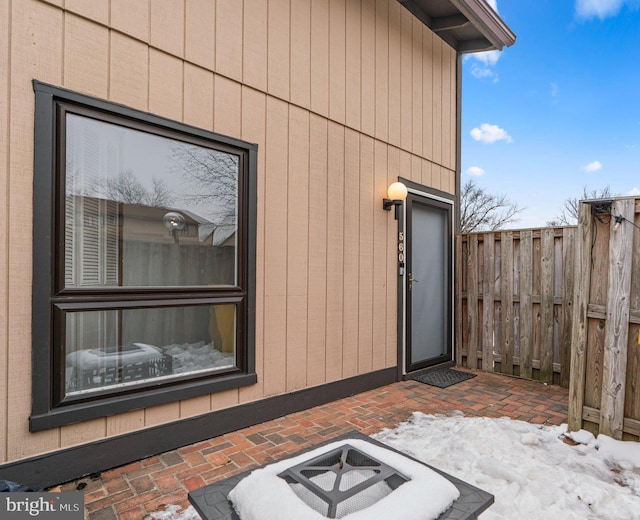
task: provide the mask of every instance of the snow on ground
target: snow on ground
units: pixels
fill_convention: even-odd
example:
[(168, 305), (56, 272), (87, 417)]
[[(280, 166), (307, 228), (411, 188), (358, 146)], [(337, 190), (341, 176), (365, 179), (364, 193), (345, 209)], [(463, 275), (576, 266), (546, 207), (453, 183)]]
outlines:
[[(464, 417), (460, 411), (445, 415), (426, 415), (416, 411), (408, 421), (374, 436), (378, 440), (481, 488), (495, 495), (495, 503), (481, 516), (481, 520), (511, 520), (516, 518), (527, 520), (640, 520), (640, 443), (616, 441), (601, 434), (597, 439), (585, 431), (566, 434), (578, 445), (570, 445), (565, 442), (566, 426), (544, 426), (503, 418), (497, 419)], [(173, 505), (167, 511), (150, 514), (148, 520), (198, 520), (198, 515), (191, 507), (181, 512)], [(399, 510), (392, 520), (404, 518), (403, 511)], [(264, 520), (275, 520), (277, 516), (264, 515)]]
[(544, 426), (503, 418), (498, 419), (465, 417), (459, 412), (447, 416), (416, 413), (408, 421), (391, 430), (386, 430), (375, 436), (379, 440), (483, 489), (495, 495), (495, 503), (481, 516), (482, 520), (504, 520), (518, 518), (529, 520), (597, 520), (627, 520), (640, 519), (640, 444), (635, 442), (622, 442), (600, 435), (597, 439), (583, 430), (572, 438), (587, 443), (571, 446), (562, 441), (567, 426)]

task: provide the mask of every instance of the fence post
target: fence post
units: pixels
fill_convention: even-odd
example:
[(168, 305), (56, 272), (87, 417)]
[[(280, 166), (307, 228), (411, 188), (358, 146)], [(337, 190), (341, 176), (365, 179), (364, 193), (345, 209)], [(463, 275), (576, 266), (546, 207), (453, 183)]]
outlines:
[(592, 219), (590, 206), (582, 202), (579, 212), (578, 240), (576, 240), (574, 267), (574, 285), (575, 295), (573, 303), (573, 321), (571, 339), (571, 374), (569, 390), (568, 417), (568, 427), (570, 431), (579, 431), (582, 427), (582, 417), (584, 401), (586, 369), (586, 352), (588, 333), (588, 307), (591, 270)]
[(631, 199), (616, 200), (612, 206), (611, 237), (609, 247), (608, 295), (607, 300), (607, 318), (605, 326), (605, 336), (600, 423), (600, 432), (616, 439), (622, 439), (623, 428), (629, 319), (630, 315), (630, 298), (633, 249), (633, 227), (623, 220), (616, 228), (616, 216), (620, 216), (629, 221), (634, 222), (635, 201)]

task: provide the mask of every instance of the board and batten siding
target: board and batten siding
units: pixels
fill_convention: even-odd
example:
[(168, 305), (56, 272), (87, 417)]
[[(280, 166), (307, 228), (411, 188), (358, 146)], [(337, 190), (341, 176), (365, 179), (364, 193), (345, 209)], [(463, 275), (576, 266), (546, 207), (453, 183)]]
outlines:
[[(0, 464), (61, 449), (396, 365), (396, 221), (380, 207), (388, 184), (400, 176), (451, 193), (455, 193), (456, 131), (456, 53), (394, 0), (156, 0), (147, 3), (124, 0), (10, 0), (0, 3), (0, 258)], [(258, 156), (256, 365), (259, 382), (255, 385), (35, 433), (27, 431), (31, 404), (31, 308), (34, 79), (259, 144)]]

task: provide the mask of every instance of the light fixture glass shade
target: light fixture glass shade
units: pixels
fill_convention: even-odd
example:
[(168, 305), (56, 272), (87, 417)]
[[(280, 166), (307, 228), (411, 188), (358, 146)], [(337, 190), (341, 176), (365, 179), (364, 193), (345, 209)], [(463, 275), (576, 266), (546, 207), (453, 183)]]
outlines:
[(163, 220), (164, 225), (169, 231), (180, 230), (184, 229), (185, 225), (185, 220), (184, 216), (177, 212), (169, 212), (164, 215)]
[(393, 182), (388, 188), (388, 198), (392, 200), (400, 200), (404, 201), (406, 199), (408, 192), (407, 187), (401, 182)]

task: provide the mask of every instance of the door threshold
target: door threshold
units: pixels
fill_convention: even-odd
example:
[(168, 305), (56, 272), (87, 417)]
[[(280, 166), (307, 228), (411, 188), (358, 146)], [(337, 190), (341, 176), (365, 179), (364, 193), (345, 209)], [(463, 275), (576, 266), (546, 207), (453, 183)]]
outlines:
[(456, 366), (455, 361), (451, 360), (435, 365), (425, 368), (410, 372), (403, 375), (402, 380), (408, 380), (416, 376), (428, 373), (432, 371), (441, 369), (446, 368), (452, 368)]

